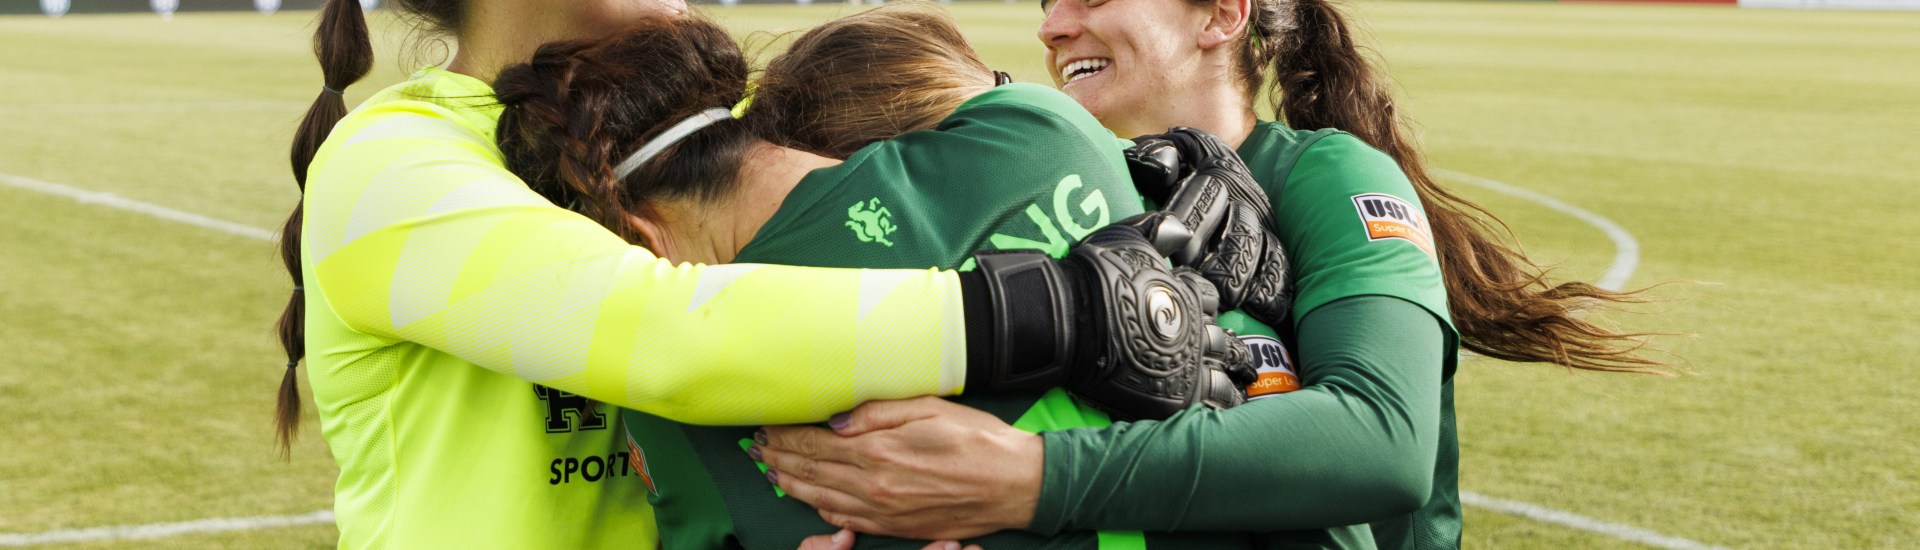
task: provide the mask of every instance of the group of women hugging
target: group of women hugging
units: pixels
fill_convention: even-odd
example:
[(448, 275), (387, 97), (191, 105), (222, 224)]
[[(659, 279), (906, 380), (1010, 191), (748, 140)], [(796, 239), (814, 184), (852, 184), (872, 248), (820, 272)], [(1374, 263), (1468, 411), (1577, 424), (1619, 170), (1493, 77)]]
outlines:
[[(855, 13), (802, 32), (764, 64), (743, 52), (736, 37), (678, 0), (395, 0), (406, 22), (451, 41), (455, 54), (347, 110), (343, 91), (366, 74), (374, 57), (358, 1), (326, 0), (314, 42), (326, 82), (296, 137), (291, 161), (304, 198), (286, 225), (282, 252), (295, 287), (279, 328), (289, 356), (277, 416), (284, 445), (302, 418), (295, 366), (305, 360), (323, 434), (341, 469), (335, 496), (341, 547), (984, 548), (1456, 548), (1461, 524), (1452, 382), (1459, 352), (1593, 370), (1658, 372), (1661, 364), (1640, 354), (1641, 338), (1594, 323), (1582, 311), (1638, 298), (1578, 283), (1553, 284), (1502, 239), (1492, 216), (1435, 184), (1397, 111), (1388, 81), (1359, 52), (1344, 15), (1326, 0), (1046, 0), (1038, 28), (1052, 84), (1019, 83), (985, 63), (941, 8), (903, 3)], [(1259, 119), (1261, 101), (1282, 120)]]

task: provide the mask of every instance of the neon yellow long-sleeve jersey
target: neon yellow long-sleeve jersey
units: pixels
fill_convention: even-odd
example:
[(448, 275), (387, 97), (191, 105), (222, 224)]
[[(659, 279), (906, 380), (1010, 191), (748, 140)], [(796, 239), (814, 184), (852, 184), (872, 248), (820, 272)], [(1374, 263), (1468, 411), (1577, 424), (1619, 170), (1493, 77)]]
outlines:
[(694, 424), (750, 424), (816, 421), (866, 400), (957, 393), (964, 380), (965, 344), (959, 283), (954, 273), (934, 270), (852, 270), (753, 265), (675, 265), (625, 242), (592, 221), (548, 203), (507, 171), (492, 138), (499, 111), (484, 82), (430, 68), (373, 96), (338, 124), (309, 169), (302, 242), (309, 367), (325, 438), (341, 468), (335, 500), (342, 547), (449, 547), (568, 548), (651, 545), (654, 525), (644, 497), (647, 473), (642, 457), (629, 455), (612, 404)]

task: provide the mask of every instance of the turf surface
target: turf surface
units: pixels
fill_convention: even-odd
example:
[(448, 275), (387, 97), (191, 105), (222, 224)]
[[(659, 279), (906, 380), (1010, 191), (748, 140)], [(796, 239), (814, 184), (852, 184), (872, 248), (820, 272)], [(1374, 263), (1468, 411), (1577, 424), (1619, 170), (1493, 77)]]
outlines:
[[(1920, 431), (1912, 420), (1920, 392), (1908, 379), (1920, 354), (1920, 248), (1902, 240), (1920, 229), (1908, 206), (1919, 202), (1920, 13), (1754, 11), (1661, 5), (1391, 2), (1353, 7), (1405, 92), (1404, 110), (1419, 121), (1433, 164), (1538, 190), (1614, 219), (1640, 239), (1644, 257), (1630, 285), (1692, 280), (1660, 290), (1659, 314), (1615, 317), (1631, 328), (1697, 333), (1662, 345), (1685, 359), (1690, 374), (1676, 379), (1569, 373), (1553, 368), (1472, 361), (1458, 376), (1464, 489), (1494, 497), (1522, 501), (1716, 545), (1739, 547), (1898, 547), (1920, 542)], [(329, 507), (333, 468), (310, 415), (290, 463), (274, 457), (269, 418), (282, 360), (269, 328), (287, 287), (271, 244), (0, 185), (0, 419), (0, 534), (228, 517), (302, 514)], [(0, 174), (73, 185), (263, 228), (275, 228), (296, 198), (285, 163), (286, 140), (320, 81), (307, 49), (311, 14), (194, 14), (163, 22), (151, 16), (0, 17)], [(1537, 205), (1462, 185), (1510, 223), (1536, 258), (1559, 265), (1562, 278), (1597, 278), (1614, 252), (1596, 229)], [(989, 63), (1025, 81), (1046, 81), (1035, 36), (1036, 6), (992, 3), (953, 6)], [(1482, 547), (1608, 547), (1628, 544), (1562, 526), (1468, 508), (1467, 544)], [(150, 541), (176, 547), (331, 545), (330, 527), (312, 526)], [(824, 5), (714, 9), (713, 13), (737, 30), (800, 29), (847, 9)], [(382, 19), (381, 60), (369, 83), (390, 83), (436, 51)], [(348, 94), (357, 101), (379, 85), (361, 85)]]

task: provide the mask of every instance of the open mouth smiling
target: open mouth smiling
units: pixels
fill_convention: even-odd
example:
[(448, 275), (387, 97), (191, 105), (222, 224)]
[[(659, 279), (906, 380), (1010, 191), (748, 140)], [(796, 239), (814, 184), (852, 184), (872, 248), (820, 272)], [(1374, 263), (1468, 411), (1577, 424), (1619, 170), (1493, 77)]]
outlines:
[(1088, 58), (1070, 62), (1061, 67), (1060, 74), (1063, 85), (1072, 83), (1093, 76), (1102, 72), (1111, 65), (1112, 60), (1105, 58)]

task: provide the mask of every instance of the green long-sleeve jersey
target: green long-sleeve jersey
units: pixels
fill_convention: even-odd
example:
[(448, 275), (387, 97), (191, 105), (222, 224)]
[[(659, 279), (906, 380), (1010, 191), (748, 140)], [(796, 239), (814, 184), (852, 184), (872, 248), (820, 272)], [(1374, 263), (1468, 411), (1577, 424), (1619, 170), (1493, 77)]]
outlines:
[(1426, 217), (1409, 181), (1391, 158), (1342, 131), (1296, 131), (1277, 123), (1263, 122), (1238, 150), (1273, 203), (1277, 234), (1289, 254), (1297, 297), (1291, 327), (1281, 327), (1296, 350), (1303, 389), (1224, 411), (1189, 411), (1168, 420), (1046, 433), (1046, 476), (1032, 529), (1044, 533), (1075, 529), (1276, 530), (1368, 523), (1370, 528), (1320, 543), (1289, 537), (1265, 537), (1263, 546), (1312, 545), (1399, 548), (1440, 548), (1458, 546), (1460, 524), (1451, 381), (1457, 343)]
[[(839, 166), (814, 171), (801, 181), (737, 257), (743, 261), (850, 267), (967, 267), (972, 252), (982, 249), (1038, 249), (1059, 256), (1074, 242), (1107, 223), (1142, 212), (1142, 199), (1134, 190), (1119, 153), (1125, 146), (1071, 99), (1048, 87), (1015, 83), (993, 89), (964, 104), (934, 130), (913, 133), (867, 147)], [(647, 472), (664, 548), (795, 548), (804, 537), (834, 531), (806, 504), (779, 496), (744, 450), (753, 428), (690, 427), (640, 413), (626, 413), (639, 470)], [(1008, 531), (972, 541), (997, 550), (1028, 548), (1248, 548), (1246, 535), (1074, 531), (1050, 536)], [(1107, 416), (1056, 390), (1026, 394), (957, 398), (957, 402), (985, 410), (1022, 429), (1037, 431), (1110, 424)], [(1262, 354), (1268, 371), (1284, 372), (1284, 353), (1270, 328), (1242, 317), (1234, 327)], [(857, 540), (861, 548), (920, 548), (926, 543), (864, 535)]]

